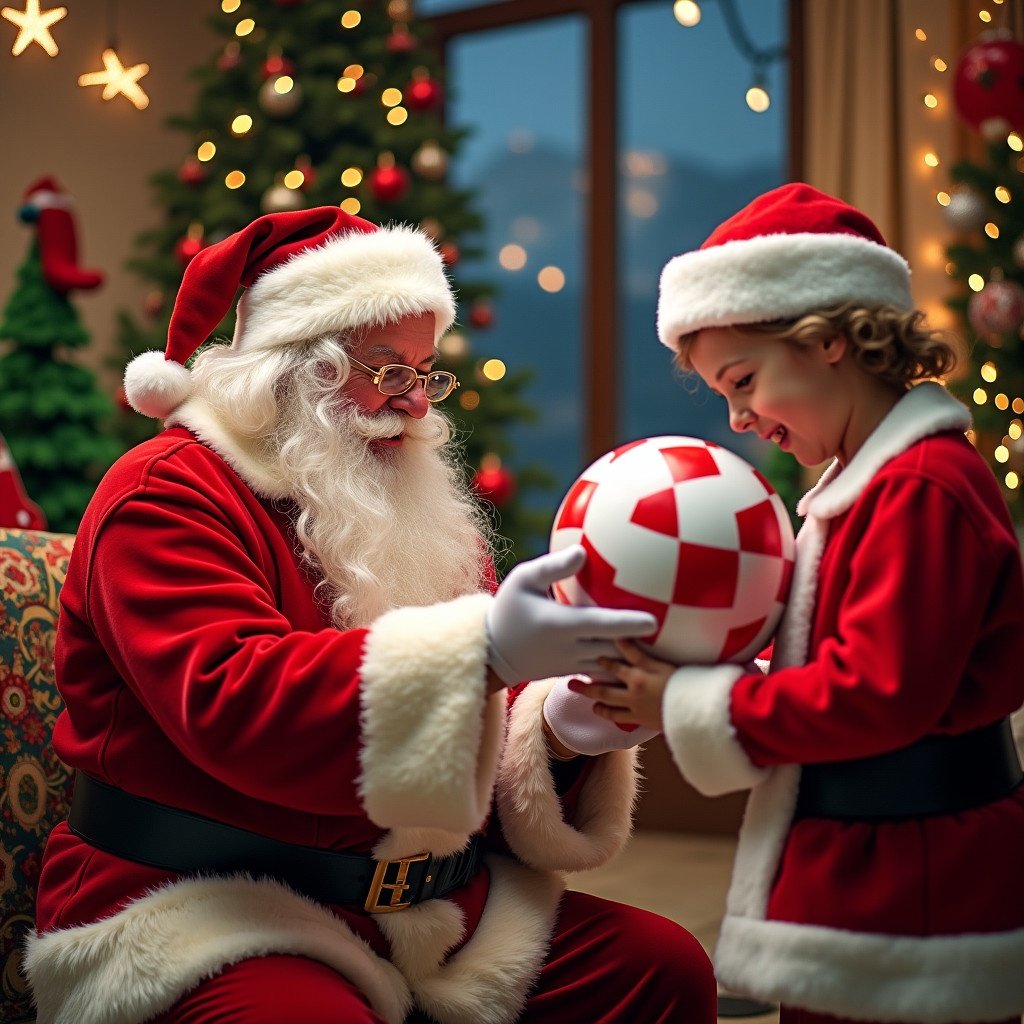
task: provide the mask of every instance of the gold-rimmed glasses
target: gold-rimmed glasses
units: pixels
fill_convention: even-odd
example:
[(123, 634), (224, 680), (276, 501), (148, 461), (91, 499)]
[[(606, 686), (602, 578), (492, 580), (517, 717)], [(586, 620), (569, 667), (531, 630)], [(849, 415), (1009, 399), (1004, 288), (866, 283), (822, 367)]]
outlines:
[(349, 361), (355, 368), (368, 375), (381, 394), (388, 396), (397, 396), (406, 393), (419, 381), (423, 381), (425, 396), (430, 403), (438, 403), (446, 398), (461, 384), (452, 372), (441, 370), (431, 370), (421, 374), (413, 367), (402, 364), (387, 364), (377, 368), (370, 367), (349, 355)]

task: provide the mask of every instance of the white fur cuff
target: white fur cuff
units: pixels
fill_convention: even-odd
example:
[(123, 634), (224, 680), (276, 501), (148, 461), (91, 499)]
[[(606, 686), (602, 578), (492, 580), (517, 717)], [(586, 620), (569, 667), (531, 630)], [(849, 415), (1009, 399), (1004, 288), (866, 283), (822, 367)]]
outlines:
[(565, 871), (588, 870), (603, 864), (619, 852), (628, 840), (637, 792), (636, 748), (615, 751), (595, 757), (581, 791), (573, 820), (565, 821), (561, 800), (554, 787), (542, 715), (544, 701), (554, 680), (531, 682), (517, 698), (510, 715), (508, 736), (497, 780), (497, 801), (503, 834), (514, 853), (528, 865), (546, 870)]
[(712, 666), (685, 666), (676, 670), (670, 678), (663, 701), (663, 721), (666, 740), (679, 770), (692, 785), (705, 795), (712, 796), (752, 787), (765, 780), (770, 771), (753, 765), (737, 740), (730, 716), (730, 696), (733, 685), (746, 671), (734, 663)]
[(485, 615), (492, 598), (482, 593), (431, 606), (395, 609), (375, 621), (368, 633), (362, 667), (362, 735), (360, 793), (368, 816), (382, 828), (425, 826), (454, 833), (476, 832), (489, 812), (495, 775), (503, 739), (504, 693), (487, 700)]

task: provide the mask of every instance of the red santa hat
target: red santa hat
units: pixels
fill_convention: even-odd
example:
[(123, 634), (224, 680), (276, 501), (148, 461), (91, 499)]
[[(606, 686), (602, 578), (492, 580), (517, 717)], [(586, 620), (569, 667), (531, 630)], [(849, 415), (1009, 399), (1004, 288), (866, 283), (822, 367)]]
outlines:
[(699, 249), (673, 257), (661, 273), (657, 328), (660, 341), (673, 350), (679, 337), (706, 328), (788, 319), (816, 309), (851, 301), (870, 307), (889, 305), (904, 309), (914, 308), (909, 288), (910, 269), (905, 259), (888, 246), (876, 225), (861, 211), (804, 183), (790, 183), (763, 194), (715, 229)]
[(22, 201), (25, 205), (33, 207), (36, 211), (51, 208), (71, 209), (74, 205), (73, 198), (59, 184), (56, 179), (51, 176), (44, 176), (34, 181), (23, 193)]
[(400, 224), (383, 228), (331, 206), (263, 215), (235, 234), (202, 250), (188, 263), (172, 312), (165, 351), (144, 352), (127, 365), (124, 381), (125, 394), (132, 407), (144, 415), (164, 419), (191, 393), (191, 375), (184, 365), (228, 312), (240, 286), (247, 288), (238, 304), (233, 347), (247, 351), (276, 348), (327, 333), (386, 323), (431, 311), (435, 316), (435, 340), (454, 322), (455, 302), (439, 251), (423, 232)]

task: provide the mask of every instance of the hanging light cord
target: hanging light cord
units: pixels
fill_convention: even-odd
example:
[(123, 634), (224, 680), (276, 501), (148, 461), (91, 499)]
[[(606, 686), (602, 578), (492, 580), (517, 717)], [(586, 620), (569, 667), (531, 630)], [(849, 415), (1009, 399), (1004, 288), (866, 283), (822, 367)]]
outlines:
[(788, 52), (788, 46), (780, 44), (769, 48), (759, 48), (754, 45), (739, 16), (734, 0), (717, 0), (722, 12), (727, 30), (734, 44), (752, 65), (762, 69), (773, 63), (786, 57)]

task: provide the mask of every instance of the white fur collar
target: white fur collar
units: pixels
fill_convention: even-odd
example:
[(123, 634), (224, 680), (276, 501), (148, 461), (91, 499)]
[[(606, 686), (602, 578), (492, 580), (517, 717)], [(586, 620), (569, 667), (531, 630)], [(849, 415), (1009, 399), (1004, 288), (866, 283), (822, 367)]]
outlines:
[(943, 387), (935, 382), (924, 382), (910, 389), (885, 417), (844, 469), (835, 460), (824, 472), (816, 485), (797, 504), (797, 515), (830, 520), (848, 510), (881, 468), (889, 461), (923, 438), (948, 430), (966, 431), (972, 425), (969, 411)]
[(207, 403), (194, 396), (177, 407), (165, 422), (166, 427), (179, 426), (188, 429), (203, 443), (218, 454), (258, 496), (265, 498), (282, 498), (288, 496), (288, 489), (258, 444), (235, 435), (226, 424), (215, 415)]

